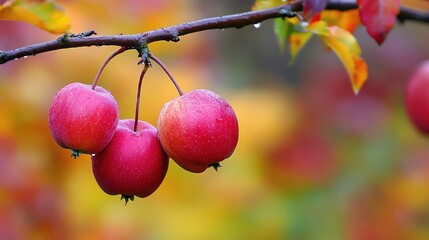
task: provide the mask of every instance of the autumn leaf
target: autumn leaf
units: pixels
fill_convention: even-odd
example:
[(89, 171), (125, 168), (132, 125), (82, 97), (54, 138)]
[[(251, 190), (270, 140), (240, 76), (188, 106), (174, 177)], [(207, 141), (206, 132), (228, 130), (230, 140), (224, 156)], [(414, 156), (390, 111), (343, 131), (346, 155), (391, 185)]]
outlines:
[(428, 12), (429, 10), (429, 1), (425, 0), (401, 0), (401, 6), (415, 10), (426, 12)]
[(368, 70), (366, 62), (360, 57), (361, 51), (360, 47), (357, 41), (351, 33), (347, 31), (336, 26), (329, 26), (329, 34), (325, 35), (319, 35), (324, 43), (335, 52), (345, 67), (346, 69), (352, 84), (353, 91), (357, 94), (366, 80), (368, 74)]
[(9, 20), (22, 21), (27, 23), (32, 24), (42, 29), (52, 33), (63, 33), (67, 31), (70, 27), (69, 20), (60, 5), (52, 1), (44, 0), (40, 1), (22, 0), (9, 0), (0, 5), (0, 20)]
[(368, 33), (378, 44), (381, 44), (385, 39), (387, 35), (393, 27), (400, 9), (400, 0), (357, 0), (357, 4), (359, 5), (359, 12), (362, 22), (365, 26)]
[[(339, 12), (324, 13), (325, 11), (315, 13), (309, 22), (301, 21), (297, 18), (277, 19), (274, 23), (274, 30), (280, 48), (282, 51), (287, 41), (289, 44), (289, 49), (291, 57), (289, 64), (293, 63), (299, 53), (312, 37), (316, 34), (321, 38), (325, 45), (334, 51), (345, 67), (351, 81), (353, 91), (357, 94), (366, 80), (368, 73), (367, 63), (360, 57), (361, 51), (359, 44), (353, 35), (342, 27), (353, 31), (360, 23), (358, 16), (356, 11), (348, 11), (343, 15)], [(253, 8), (259, 9), (265, 7), (272, 6), (279, 2), (274, 0), (257, 0)], [(313, 0), (313, 4), (319, 2)], [(322, 20), (327, 18), (327, 21)]]
[(309, 19), (315, 14), (320, 12), (325, 9), (326, 6), (328, 2), (328, 0), (304, 0), (302, 4), (303, 6), (303, 11), (304, 19)]
[(337, 26), (341, 28), (346, 30), (351, 33), (354, 33), (355, 30), (361, 23), (359, 15), (359, 11), (357, 9), (354, 9), (345, 11), (335, 10), (325, 10), (321, 12), (321, 14), (320, 19), (326, 22), (327, 22), (328, 26)]
[(304, 46), (306, 45), (313, 35), (313, 33), (311, 32), (295, 32), (289, 35), (289, 47), (291, 58), (289, 64), (293, 64), (295, 61), (297, 56)]
[(293, 64), (298, 54), (302, 49), (308, 42), (314, 34), (323, 35), (329, 34), (329, 31), (327, 27), (326, 22), (322, 21), (316, 21), (318, 22), (313, 22), (306, 26), (305, 23), (301, 22), (296, 23), (294, 27), (294, 31), (290, 34), (289, 39), (289, 47), (291, 56), (291, 60), (288, 64)]
[(256, 0), (252, 8), (253, 11), (257, 10), (261, 10), (270, 8), (278, 6), (282, 4), (284, 4), (288, 1), (276, 0)]

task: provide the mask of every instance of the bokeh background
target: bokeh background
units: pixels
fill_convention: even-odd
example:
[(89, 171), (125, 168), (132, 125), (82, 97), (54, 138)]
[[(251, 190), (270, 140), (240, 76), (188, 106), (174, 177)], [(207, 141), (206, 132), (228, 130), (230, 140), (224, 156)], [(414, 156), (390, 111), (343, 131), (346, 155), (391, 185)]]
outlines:
[[(154, 194), (144, 199), (137, 198), (125, 206), (118, 196), (107, 195), (98, 187), (93, 176), (89, 155), (73, 159), (68, 152), (55, 144), (48, 129), (47, 114), (51, 100), (59, 89), (69, 83), (78, 81), (90, 84), (101, 64), (117, 47), (97, 47), (60, 50), (0, 65), (0, 239), (311, 239), (321, 240), (350, 239), (429, 239), (429, 139), (418, 132), (411, 124), (404, 109), (403, 96), (406, 83), (418, 65), (429, 58), (429, 25), (410, 21), (396, 25), (382, 46), (378, 46), (361, 27), (355, 32), (369, 67), (369, 78), (358, 96), (354, 95), (345, 70), (335, 54), (326, 50), (317, 38), (312, 39), (292, 66), (287, 66), (291, 56), (279, 52), (272, 28), (272, 21), (265, 21), (258, 29), (251, 26), (240, 29), (213, 30), (184, 36), (179, 43), (159, 42), (149, 45), (152, 53), (163, 60), (185, 91), (206, 87), (225, 97), (235, 109), (240, 125), (240, 139), (235, 153), (223, 163), (219, 173), (210, 169), (200, 175), (186, 172), (171, 161), (165, 181)], [(71, 19), (72, 32), (95, 30), (100, 34), (131, 34), (207, 17), (229, 14), (249, 10), (253, 1), (144, 0), (60, 1)], [(119, 102), (120, 118), (133, 118), (138, 77), (141, 70), (136, 52), (128, 51), (112, 60), (101, 76), (100, 85), (112, 92)], [(143, 84), (140, 119), (155, 124), (162, 105), (178, 95), (173, 86), (158, 66), (149, 69)], [(24, 23), (0, 21), (0, 50), (6, 50), (59, 37)]]

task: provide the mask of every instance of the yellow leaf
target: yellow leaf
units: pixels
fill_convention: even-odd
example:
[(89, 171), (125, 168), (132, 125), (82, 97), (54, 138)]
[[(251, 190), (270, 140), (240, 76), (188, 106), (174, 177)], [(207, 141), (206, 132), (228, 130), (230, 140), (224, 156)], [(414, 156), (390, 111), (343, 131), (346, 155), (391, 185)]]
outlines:
[(298, 54), (311, 38), (313, 35), (313, 33), (311, 32), (295, 32), (289, 35), (289, 48), (291, 56), (291, 60), (290, 60), (289, 64), (293, 64), (295, 61)]
[(3, 3), (0, 7), (0, 20), (10, 20), (21, 21), (32, 24), (40, 28), (52, 33), (63, 33), (67, 31), (70, 27), (69, 20), (60, 5), (52, 1), (45, 0), (43, 1), (19, 0), (10, 0)]
[(293, 0), (256, 0), (252, 8), (253, 11), (266, 9), (282, 5), (288, 3), (293, 2)]
[(344, 11), (336, 10), (325, 10), (321, 12), (321, 14), (320, 19), (326, 22), (327, 22), (328, 26), (337, 26), (350, 32), (351, 33), (353, 33), (357, 27), (361, 24), (358, 9), (353, 9), (351, 10)]
[(310, 23), (308, 27), (307, 26), (307, 30), (317, 34), (320, 35), (329, 35), (330, 33), (326, 22), (322, 21), (318, 21)]
[[(295, 27), (300, 29), (300, 31), (295, 30), (294, 32), (289, 35), (289, 46), (291, 57), (289, 64), (293, 64), (298, 54), (311, 38), (315, 32), (318, 35), (329, 35), (329, 30), (325, 22), (319, 21), (311, 23), (307, 26), (303, 25), (298, 21), (294, 21)], [(292, 22), (294, 19), (289, 20)]]
[(335, 26), (331, 26), (329, 29), (330, 35), (320, 35), (320, 36), (324, 43), (334, 51), (340, 59), (346, 69), (352, 84), (353, 91), (357, 94), (366, 80), (367, 79), (368, 71), (366, 62), (360, 57), (361, 50), (356, 40), (353, 35), (345, 30)]

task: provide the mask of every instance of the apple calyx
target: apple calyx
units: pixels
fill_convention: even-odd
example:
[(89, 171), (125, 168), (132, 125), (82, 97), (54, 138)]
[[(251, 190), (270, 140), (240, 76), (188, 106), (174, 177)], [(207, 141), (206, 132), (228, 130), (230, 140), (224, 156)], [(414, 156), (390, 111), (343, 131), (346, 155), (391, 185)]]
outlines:
[(217, 173), (218, 171), (218, 169), (223, 166), (218, 162), (217, 163), (213, 163), (208, 165), (208, 167), (212, 167)]
[(71, 157), (73, 157), (75, 159), (79, 157), (80, 157), (81, 151), (75, 149), (71, 149)]
[(125, 204), (126, 206), (129, 200), (131, 201), (134, 201), (134, 195), (130, 195), (122, 194), (121, 197), (120, 201), (121, 200), (123, 200), (124, 198)]

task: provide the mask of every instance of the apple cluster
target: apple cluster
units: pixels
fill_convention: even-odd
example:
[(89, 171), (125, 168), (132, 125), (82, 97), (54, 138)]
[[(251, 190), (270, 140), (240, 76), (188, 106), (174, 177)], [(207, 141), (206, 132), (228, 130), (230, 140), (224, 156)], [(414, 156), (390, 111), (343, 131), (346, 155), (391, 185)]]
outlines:
[(75, 82), (66, 86), (57, 93), (52, 102), (49, 112), (48, 120), (51, 133), (55, 141), (62, 147), (72, 151), (72, 156), (76, 158), (82, 153), (91, 154), (92, 166), (93, 173), (97, 183), (104, 192), (111, 195), (120, 194), (126, 201), (133, 200), (135, 196), (143, 198), (152, 194), (160, 185), (164, 179), (167, 171), (170, 158), (185, 170), (196, 173), (204, 172), (209, 167), (218, 168), (220, 162), (232, 155), (238, 141), (238, 121), (232, 108), (224, 98), (211, 91), (203, 89), (196, 90), (185, 93), (165, 104), (160, 113), (157, 124), (157, 128), (146, 122), (135, 119), (119, 120), (119, 111), (117, 102), (110, 92), (99, 86), (93, 86)]

